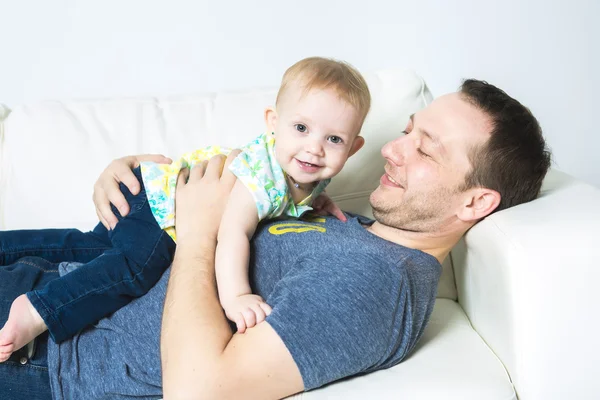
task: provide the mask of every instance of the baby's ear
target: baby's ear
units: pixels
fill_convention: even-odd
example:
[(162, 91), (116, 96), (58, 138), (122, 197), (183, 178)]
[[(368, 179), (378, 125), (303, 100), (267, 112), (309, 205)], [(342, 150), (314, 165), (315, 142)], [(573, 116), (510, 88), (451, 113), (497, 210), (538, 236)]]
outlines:
[(277, 113), (274, 107), (267, 107), (265, 110), (264, 115), (267, 132), (274, 132), (277, 120)]
[(359, 136), (357, 136), (354, 140), (352, 144), (352, 146), (349, 153), (349, 157), (353, 155), (364, 146), (365, 141), (363, 137)]

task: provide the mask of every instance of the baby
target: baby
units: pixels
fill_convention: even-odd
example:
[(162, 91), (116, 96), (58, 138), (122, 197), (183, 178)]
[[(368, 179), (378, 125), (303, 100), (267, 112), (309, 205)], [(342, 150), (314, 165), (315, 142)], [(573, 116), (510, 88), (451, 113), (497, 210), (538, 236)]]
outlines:
[[(359, 133), (370, 106), (370, 94), (364, 78), (350, 65), (334, 60), (315, 57), (299, 61), (285, 72), (276, 100), (276, 106), (265, 110), (266, 132), (245, 146), (229, 167), (237, 179), (220, 225), (216, 258), (216, 271), (220, 302), (228, 319), (235, 322), (240, 333), (264, 320), (271, 310), (262, 298), (251, 293), (248, 275), (249, 242), (260, 220), (287, 216), (297, 218), (313, 207), (332, 209), (330, 200), (323, 192), (330, 180), (341, 171), (347, 159), (358, 151), (365, 142)], [(19, 296), (12, 304), (8, 320), (0, 332), (0, 362), (7, 360), (11, 354), (47, 329), (53, 340), (60, 342), (147, 292), (157, 281), (172, 262), (175, 249), (175, 188), (179, 172), (217, 154), (228, 154), (230, 150), (214, 145), (185, 155), (178, 161), (169, 165), (144, 162), (135, 172), (143, 188), (138, 195), (132, 195), (124, 184), (121, 189), (130, 206), (130, 212), (123, 218), (113, 209), (120, 222), (108, 232), (101, 223), (93, 231), (84, 233), (74, 229), (0, 232), (0, 262), (6, 266), (23, 256), (39, 256), (51, 262), (59, 262), (60, 278), (52, 280), (42, 288)]]

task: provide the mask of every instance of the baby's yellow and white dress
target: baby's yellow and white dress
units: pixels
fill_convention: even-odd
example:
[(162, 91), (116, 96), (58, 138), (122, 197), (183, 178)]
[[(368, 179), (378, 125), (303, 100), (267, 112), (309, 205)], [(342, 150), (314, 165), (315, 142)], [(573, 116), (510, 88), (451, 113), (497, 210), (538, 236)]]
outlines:
[[(259, 220), (275, 218), (285, 215), (297, 218), (307, 211), (312, 210), (311, 203), (325, 188), (330, 183), (329, 179), (320, 181), (314, 188), (310, 195), (297, 204), (293, 202), (286, 180), (285, 174), (275, 157), (275, 140), (273, 134), (262, 134), (245, 146), (241, 148), (242, 152), (234, 159), (229, 168), (251, 193), (255, 201)], [(169, 165), (150, 162), (141, 162), (141, 170), (142, 178), (149, 204), (153, 214), (159, 226), (167, 232), (175, 242), (176, 239), (175, 226), (175, 194), (178, 175), (181, 169), (192, 166), (219, 154), (228, 155), (232, 149), (219, 146), (208, 146), (186, 154)]]

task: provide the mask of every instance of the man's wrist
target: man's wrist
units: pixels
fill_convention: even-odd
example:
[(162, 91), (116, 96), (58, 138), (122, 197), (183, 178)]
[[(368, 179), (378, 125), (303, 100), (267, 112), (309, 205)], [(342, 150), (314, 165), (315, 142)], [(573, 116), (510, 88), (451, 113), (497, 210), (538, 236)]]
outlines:
[(177, 248), (182, 247), (189, 247), (194, 248), (202, 246), (203, 247), (216, 247), (217, 239), (217, 235), (215, 235), (204, 233), (189, 233), (185, 235), (177, 235)]
[(177, 247), (175, 254), (175, 262), (179, 259), (198, 259), (207, 261), (214, 265), (215, 251), (217, 242), (215, 238), (203, 236), (192, 237), (188, 236), (184, 239), (178, 238)]

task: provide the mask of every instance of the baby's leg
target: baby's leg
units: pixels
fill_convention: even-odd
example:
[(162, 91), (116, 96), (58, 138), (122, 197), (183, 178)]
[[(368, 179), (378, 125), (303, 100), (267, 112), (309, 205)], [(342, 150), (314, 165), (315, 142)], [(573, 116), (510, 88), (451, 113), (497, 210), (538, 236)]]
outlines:
[(10, 265), (25, 257), (39, 257), (51, 262), (61, 262), (65, 261), (88, 262), (97, 257), (107, 249), (111, 247), (107, 232), (98, 227), (91, 232), (83, 232), (76, 229), (49, 229), (4, 231), (0, 231), (0, 266)]
[(42, 289), (27, 293), (28, 299), (44, 321), (53, 340), (59, 342), (71, 337), (79, 331), (121, 308), (133, 299), (146, 293), (159, 279), (171, 263), (175, 249), (175, 243), (160, 227), (153, 216), (138, 169), (134, 170), (143, 188), (138, 195), (132, 195), (125, 185), (121, 184), (121, 190), (130, 206), (130, 212), (124, 218), (117, 215), (118, 223), (108, 235), (113, 246), (98, 257), (56, 280), (51, 282)]
[(24, 293), (14, 300), (11, 306), (8, 320), (4, 326), (0, 331), (0, 362), (6, 361), (14, 351), (18, 350), (42, 333), (48, 329), (41, 317)]
[[(19, 349), (45, 330), (45, 326), (40, 324), (39, 314), (33, 309), (25, 296), (20, 294), (41, 287), (58, 277), (56, 264), (50, 263), (43, 259), (35, 257), (26, 257), (8, 266), (0, 266), (0, 321), (5, 321), (10, 314), (9, 320), (0, 331), (0, 362), (5, 361), (10, 357), (11, 353)], [(16, 299), (11, 306), (11, 300)]]
[[(107, 232), (97, 227), (94, 231), (85, 233), (75, 229), (56, 229), (5, 231), (0, 232), (0, 265), (8, 266), (20, 260), (24, 257), (39, 257), (49, 262), (73, 261), (80, 262), (87, 262), (99, 256), (107, 249), (111, 247)], [(12, 302), (8, 318), (0, 332), (0, 362), (7, 360), (13, 352), (21, 348), (47, 329), (43, 320), (26, 295), (22, 294)], [(21, 261), (22, 265), (30, 265), (35, 268), (36, 263), (27, 264), (29, 261)]]

